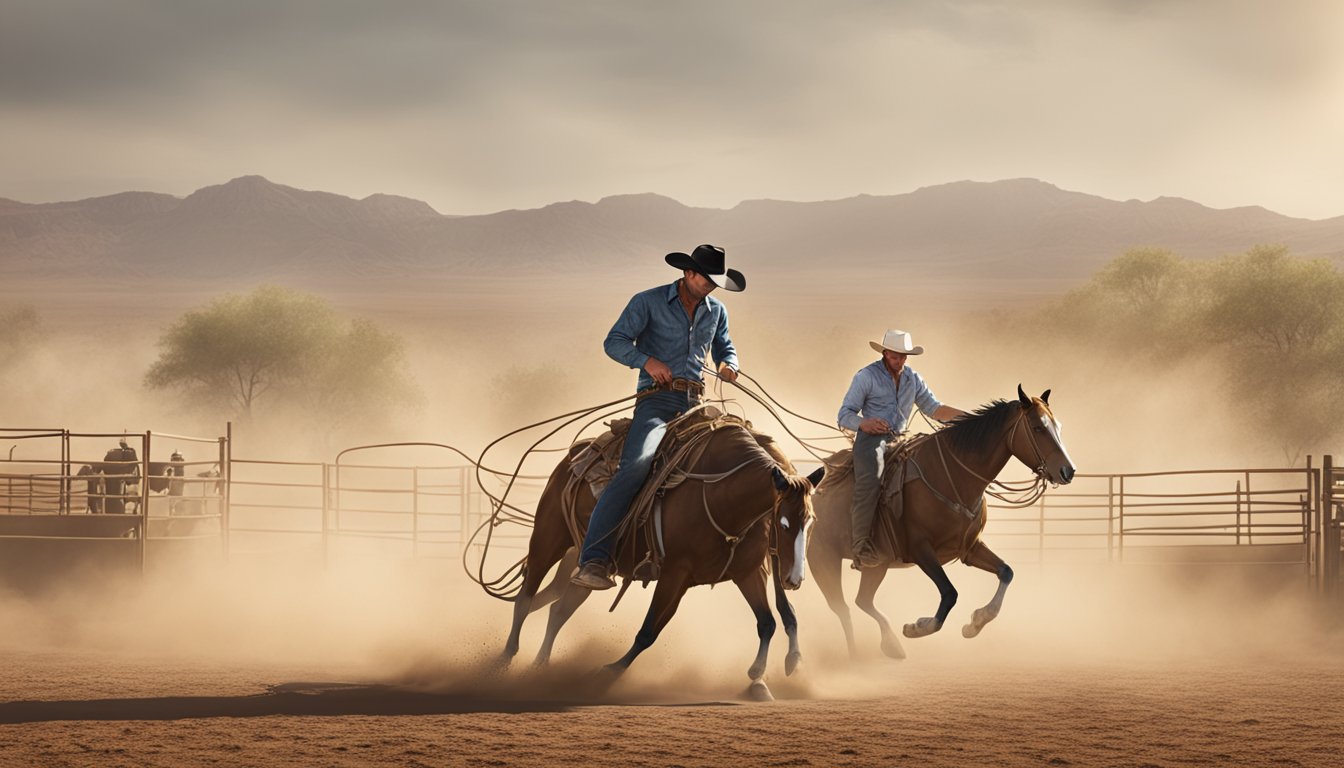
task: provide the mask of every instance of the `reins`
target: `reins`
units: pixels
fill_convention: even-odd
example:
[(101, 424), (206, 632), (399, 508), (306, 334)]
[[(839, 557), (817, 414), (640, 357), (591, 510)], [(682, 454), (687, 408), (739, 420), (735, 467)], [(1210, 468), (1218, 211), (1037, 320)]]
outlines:
[[(1010, 508), (1020, 508), (1030, 506), (1040, 499), (1047, 489), (1048, 481), (1045, 474), (1044, 459), (1034, 439), (1028, 434), (1029, 440), (1038, 460), (1037, 466), (1033, 468), (1034, 477), (1031, 481), (1011, 482), (983, 477), (965, 464), (955, 452), (950, 452), (954, 461), (971, 476), (984, 483), (986, 487), (985, 493)], [(956, 508), (963, 510), (967, 509), (961, 501), (945, 457), (940, 437), (944, 429), (936, 429), (933, 436), (944, 471), (953, 489), (953, 493), (958, 496)], [(1018, 428), (1025, 418), (1026, 410), (1021, 410), (1006, 440), (1010, 445)], [(953, 505), (929, 485), (932, 492), (950, 506)], [(1008, 494), (1017, 494), (1016, 498), (1009, 498)], [(1000, 490), (993, 490), (997, 486)]]

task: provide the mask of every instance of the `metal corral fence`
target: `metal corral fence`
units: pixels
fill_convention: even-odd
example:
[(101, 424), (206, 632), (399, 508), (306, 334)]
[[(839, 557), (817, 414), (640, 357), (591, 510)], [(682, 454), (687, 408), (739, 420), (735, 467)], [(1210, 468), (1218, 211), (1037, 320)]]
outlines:
[(1110, 474), (1079, 474), (1070, 485), (1050, 490), (1030, 507), (1013, 508), (991, 502), (984, 538), (995, 550), (1031, 554), (1036, 562), (1059, 561), (1219, 565), (1224, 564), (1284, 566), (1300, 569), (1304, 576), (1316, 575), (1323, 550), (1318, 486), (1321, 473), (1309, 463), (1306, 468), (1222, 469)]
[(35, 582), (64, 565), (95, 564), (115, 568), (144, 570), (147, 558), (207, 550), (219, 554), (226, 508), (223, 498), (224, 439), (157, 433), (78, 433), (62, 429), (28, 429), (0, 428), (0, 439), (11, 444), (0, 458), (0, 563), (11, 580)]
[[(436, 558), (479, 557), (485, 536), (472, 537), (489, 518), (495, 504), (481, 487), (482, 482), (493, 497), (501, 496), (507, 484), (492, 473), (483, 473), (479, 481), (474, 465), (421, 465), (354, 463), (344, 459), (348, 453), (403, 448), (409, 444), (359, 446), (342, 451), (335, 462), (294, 462), (229, 458), (229, 551), (233, 556), (303, 558), (327, 563), (334, 557), (369, 556)], [(530, 529), (508, 524), (493, 531), (490, 547), (508, 550), (514, 560), (526, 550)], [(533, 510), (544, 484), (536, 477), (521, 477), (510, 488), (507, 503), (527, 511)], [(414, 447), (447, 447), (421, 443)]]
[(1332, 456), (1325, 456), (1322, 467), (1322, 484), (1320, 509), (1322, 548), (1323, 555), (1321, 560), (1322, 582), (1328, 595), (1336, 599), (1344, 597), (1344, 574), (1340, 564), (1344, 559), (1344, 504), (1344, 469), (1334, 465)]
[[(488, 519), (507, 482), (500, 473), (478, 472), (469, 458), (447, 445), (424, 443), (360, 446), (342, 451), (333, 462), (301, 462), (233, 457), (230, 427), (225, 438), (196, 438), (158, 433), (96, 434), (53, 429), (0, 429), (0, 439), (14, 443), (0, 464), (0, 539), (12, 557), (16, 542), (83, 539), (132, 550), (143, 568), (147, 541), (209, 538), (224, 557), (306, 559), (322, 563), (347, 557), (457, 558), (479, 563), (484, 536), (472, 537)], [(1231, 469), (1078, 475), (1070, 485), (1052, 489), (1028, 508), (992, 503), (984, 536), (989, 545), (1013, 561), (1280, 567), (1302, 573), (1332, 593), (1341, 593), (1341, 526), (1344, 522), (1344, 472), (1326, 455), (1320, 467)], [(530, 529), (509, 523), (491, 530), (491, 547), (511, 561), (524, 553)], [(545, 482), (541, 476), (523, 476), (509, 488), (508, 502), (525, 516), (534, 509)], [(457, 453), (456, 461), (375, 463), (363, 458), (381, 450), (384, 456), (411, 448), (421, 457), (441, 448)], [(100, 453), (112, 440), (138, 449), (134, 463)], [(164, 462), (163, 452), (183, 445), (195, 452), (190, 461)], [(83, 528), (55, 524), (55, 518), (94, 520)], [(41, 525), (16, 523), (19, 518), (40, 519)], [(163, 476), (168, 466), (176, 466), (177, 475)]]

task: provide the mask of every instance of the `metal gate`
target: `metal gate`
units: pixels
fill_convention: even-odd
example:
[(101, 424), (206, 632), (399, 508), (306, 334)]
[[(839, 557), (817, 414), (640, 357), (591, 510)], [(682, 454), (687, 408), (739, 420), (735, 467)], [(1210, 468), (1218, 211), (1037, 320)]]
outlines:
[(1344, 595), (1344, 576), (1341, 571), (1341, 562), (1344, 558), (1344, 538), (1340, 535), (1344, 527), (1344, 468), (1335, 466), (1332, 456), (1328, 455), (1323, 458), (1319, 514), (1321, 547), (1320, 562), (1320, 574), (1322, 591), (1328, 596), (1337, 599)]

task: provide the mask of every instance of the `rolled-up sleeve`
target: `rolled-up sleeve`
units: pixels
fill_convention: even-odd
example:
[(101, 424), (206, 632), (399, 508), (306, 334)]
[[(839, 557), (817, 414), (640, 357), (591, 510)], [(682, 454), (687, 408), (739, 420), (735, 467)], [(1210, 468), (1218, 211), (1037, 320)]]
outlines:
[(634, 369), (642, 369), (649, 358), (647, 354), (640, 352), (635, 345), (637, 338), (647, 325), (649, 320), (649, 310), (641, 295), (636, 295), (627, 305), (607, 335), (603, 344), (606, 354), (614, 360)]
[(860, 411), (867, 397), (869, 385), (865, 369), (860, 369), (854, 376), (838, 412), (837, 421), (840, 427), (857, 432), (862, 419)]

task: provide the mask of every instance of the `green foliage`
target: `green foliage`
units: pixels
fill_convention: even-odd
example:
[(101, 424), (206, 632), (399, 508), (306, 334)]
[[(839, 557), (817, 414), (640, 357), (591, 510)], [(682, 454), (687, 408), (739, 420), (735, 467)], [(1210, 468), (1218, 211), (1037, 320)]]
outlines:
[(1233, 417), (1246, 424), (1252, 439), (1273, 441), (1291, 463), (1344, 430), (1344, 387), (1339, 382), (1344, 369), (1344, 277), (1330, 260), (1294, 258), (1283, 246), (1263, 246), (1210, 262), (1185, 261), (1169, 251), (1152, 248), (1132, 249), (1100, 270), (1092, 281), (1027, 319), (1025, 331), (1045, 338), (1080, 339), (1124, 360), (1140, 349), (1159, 372), (1165, 363), (1212, 354), (1223, 367)]
[(242, 419), (251, 418), (262, 399), (297, 406), (336, 424), (357, 410), (364, 416), (414, 402), (417, 393), (408, 375), (402, 341), (362, 320), (346, 322), (322, 299), (267, 285), (246, 296), (230, 295), (181, 317), (159, 340), (160, 356), (144, 377), (147, 387), (174, 389), (205, 405), (226, 409)]

